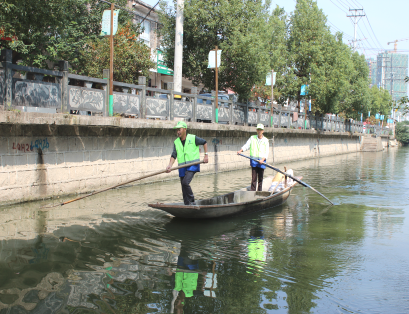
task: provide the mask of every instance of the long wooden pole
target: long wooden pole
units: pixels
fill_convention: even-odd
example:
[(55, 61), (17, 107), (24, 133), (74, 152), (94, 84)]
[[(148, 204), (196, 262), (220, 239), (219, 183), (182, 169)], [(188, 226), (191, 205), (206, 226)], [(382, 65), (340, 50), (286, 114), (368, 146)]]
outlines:
[[(51, 208), (68, 204), (85, 198), (94, 195), (113, 189), (133, 182), (147, 178), (167, 172), (167, 170), (162, 170), (157, 172), (147, 175), (130, 180), (120, 184), (99, 190), (93, 192), (83, 196), (64, 202), (54, 205), (49, 206), (51, 205), (40, 207), (43, 208)], [(204, 161), (199, 161), (197, 162), (191, 163), (169, 169), (172, 171), (187, 167), (204, 163)]]
[[(272, 169), (276, 171), (281, 173), (286, 176), (301, 184), (302, 185), (311, 189), (318, 194), (324, 198), (333, 205), (334, 205), (330, 200), (314, 188), (302, 181), (274, 167), (268, 164), (264, 163), (261, 164), (263, 164), (267, 167)], [(241, 154), (237, 154), (239, 155), (246, 158), (253, 160), (258, 162), (258, 160), (248, 156)]]
[(111, 3), (111, 9), (110, 30), (110, 64), (109, 85), (109, 116), (113, 116), (113, 66), (114, 60), (113, 62), (114, 56), (114, 47), (113, 32), (114, 26), (113, 28), (114, 22), (114, 5), (115, 4)]
[(272, 69), (271, 72), (271, 99), (270, 116), (270, 126), (273, 127), (274, 127), (273, 122), (273, 105), (274, 93), (273, 89), (274, 85), (273, 83), (274, 77), (274, 69)]

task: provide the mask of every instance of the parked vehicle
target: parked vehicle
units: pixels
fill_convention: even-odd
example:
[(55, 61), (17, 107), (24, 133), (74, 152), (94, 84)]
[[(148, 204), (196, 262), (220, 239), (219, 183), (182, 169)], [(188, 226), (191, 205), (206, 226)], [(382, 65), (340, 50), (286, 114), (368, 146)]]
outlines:
[[(218, 99), (225, 100), (229, 100), (229, 98), (227, 94), (218, 94)], [(210, 98), (213, 96), (209, 93), (204, 93), (206, 94), (199, 94), (198, 96), (208, 97)], [(203, 104), (204, 102), (204, 100), (200, 98), (198, 98), (197, 101), (198, 104)], [(211, 103), (211, 101), (207, 99), (205, 103), (210, 105)], [(220, 105), (223, 103), (219, 102), (219, 106)]]

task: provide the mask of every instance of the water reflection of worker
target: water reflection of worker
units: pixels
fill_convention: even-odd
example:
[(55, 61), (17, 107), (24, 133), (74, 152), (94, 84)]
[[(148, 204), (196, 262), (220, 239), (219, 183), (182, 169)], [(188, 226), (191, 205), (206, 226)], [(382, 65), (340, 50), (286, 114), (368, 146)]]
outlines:
[(198, 287), (199, 274), (206, 275), (206, 272), (199, 271), (199, 261), (191, 254), (187, 251), (185, 251), (182, 245), (180, 254), (178, 257), (177, 267), (175, 275), (175, 286), (172, 292), (173, 296), (171, 304), (171, 313), (183, 313), (183, 309), (185, 302), (185, 298), (189, 298), (196, 295), (204, 295), (204, 287), (205, 283), (203, 279), (202, 287)]
[(264, 266), (266, 259), (266, 255), (267, 251), (266, 247), (266, 243), (264, 238), (263, 231), (261, 226), (255, 226), (250, 229), (250, 234), (247, 247), (248, 251), (248, 273), (251, 273), (251, 270), (254, 270), (256, 274), (261, 271)]

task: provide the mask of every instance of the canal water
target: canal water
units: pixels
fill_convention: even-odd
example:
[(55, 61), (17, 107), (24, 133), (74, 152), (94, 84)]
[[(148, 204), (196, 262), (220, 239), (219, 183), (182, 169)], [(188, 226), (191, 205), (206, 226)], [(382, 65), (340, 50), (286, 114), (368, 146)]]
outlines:
[[(232, 218), (209, 221), (189, 221), (177, 220), (163, 212), (149, 208), (146, 203), (179, 201), (182, 197), (178, 180), (137, 186), (111, 191), (54, 209), (40, 210), (40, 206), (50, 202), (34, 203), (0, 208), (0, 313), (275, 313), (409, 313), (409, 148), (400, 148), (378, 153), (359, 153), (281, 164), (294, 170), (295, 175), (302, 175), (304, 181), (319, 190), (337, 205), (330, 207), (324, 199), (307, 188), (297, 186), (286, 203), (268, 210)], [(250, 169), (195, 177), (192, 184), (197, 199), (235, 190), (249, 184)], [(271, 170), (266, 170), (265, 175), (273, 174)]]

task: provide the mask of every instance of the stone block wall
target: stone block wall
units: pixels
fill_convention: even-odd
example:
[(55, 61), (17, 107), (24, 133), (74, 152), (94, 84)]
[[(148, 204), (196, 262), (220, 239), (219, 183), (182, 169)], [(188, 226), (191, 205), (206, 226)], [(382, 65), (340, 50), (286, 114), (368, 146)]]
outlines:
[[(174, 128), (175, 122), (169, 121), (93, 117), (56, 114), (1, 112), (0, 117), (0, 204), (7, 204), (72, 194), (88, 192), (122, 183), (147, 174), (165, 169), (169, 161), (176, 135)], [(347, 133), (322, 132), (292, 129), (288, 130), (267, 128), (264, 133), (270, 140), (270, 150), (268, 162), (275, 164), (292, 160), (312, 158), (360, 151), (360, 136)], [(189, 132), (208, 140), (210, 164), (201, 165), (202, 174), (210, 172), (226, 171), (248, 167), (250, 161), (235, 154), (255, 131), (254, 127), (235, 126), (199, 123), (188, 123)], [(179, 173), (175, 171), (169, 174), (165, 173), (135, 183), (172, 179), (177, 179)], [(201, 159), (205, 155), (201, 147)]]

